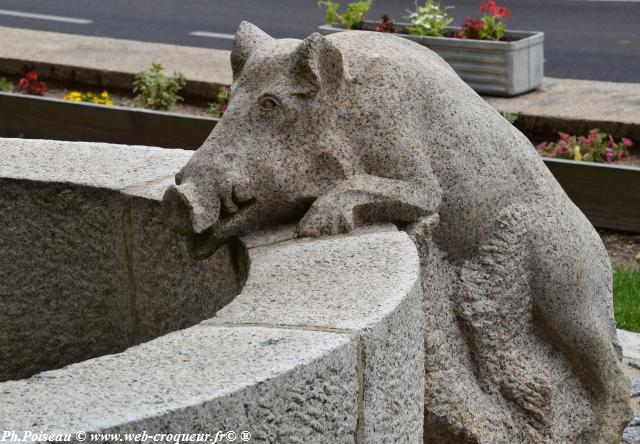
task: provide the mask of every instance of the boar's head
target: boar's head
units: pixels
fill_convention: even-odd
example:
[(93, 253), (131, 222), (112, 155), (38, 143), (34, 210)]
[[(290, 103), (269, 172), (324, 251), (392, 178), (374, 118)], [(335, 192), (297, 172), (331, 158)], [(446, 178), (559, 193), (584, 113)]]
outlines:
[(344, 147), (332, 130), (336, 117), (332, 114), (344, 77), (341, 51), (325, 37), (315, 33), (303, 41), (289, 39), (275, 40), (250, 23), (243, 22), (237, 32), (231, 56), (234, 81), (227, 111), (206, 141), (195, 153), (188, 163), (175, 177), (175, 183), (164, 194), (164, 209), (169, 222), (178, 232), (187, 237), (190, 253), (197, 258), (207, 257), (229, 238), (269, 225), (292, 222), (301, 218), (314, 200), (334, 183), (348, 175), (353, 164), (349, 148)]

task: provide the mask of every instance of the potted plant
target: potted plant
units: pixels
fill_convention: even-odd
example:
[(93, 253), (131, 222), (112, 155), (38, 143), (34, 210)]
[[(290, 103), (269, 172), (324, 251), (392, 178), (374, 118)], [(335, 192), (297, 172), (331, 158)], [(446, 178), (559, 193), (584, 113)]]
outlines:
[(443, 7), (431, 0), (409, 12), (407, 18), (409, 22), (394, 22), (388, 15), (380, 22), (365, 20), (364, 15), (372, 2), (360, 0), (348, 5), (346, 11), (341, 12), (339, 4), (330, 0), (318, 2), (320, 6), (327, 8), (326, 23), (320, 27), (320, 33), (327, 34), (348, 30), (358, 30), (386, 32), (423, 44), (437, 53), (450, 64), (462, 79), (478, 93), (491, 95), (512, 96), (530, 91), (540, 86), (543, 79), (543, 49), (544, 33), (506, 30), (503, 20), (510, 17), (510, 12), (506, 7), (497, 5), (494, 0), (489, 0), (480, 4), (480, 9), (484, 16), (478, 19), (466, 19), (463, 27), (449, 27), (453, 20), (447, 13), (448, 7)]

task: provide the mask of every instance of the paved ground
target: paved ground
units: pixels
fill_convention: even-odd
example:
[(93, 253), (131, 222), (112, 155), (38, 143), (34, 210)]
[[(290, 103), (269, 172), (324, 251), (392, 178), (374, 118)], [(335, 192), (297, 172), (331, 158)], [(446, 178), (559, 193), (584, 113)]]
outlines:
[[(242, 19), (252, 21), (277, 37), (305, 37), (323, 20), (323, 13), (316, 5), (316, 0), (135, 0), (111, 0), (102, 2), (79, 0), (0, 0), (0, 25), (78, 34), (223, 49), (229, 49), (231, 44), (230, 36)], [(514, 29), (540, 30), (545, 32), (546, 75), (554, 77), (587, 79), (623, 82), (640, 82), (640, 0), (505, 0), (504, 3), (512, 9), (514, 16), (508, 23)], [(413, 6), (415, 0), (374, 0), (374, 7), (368, 17), (375, 18), (388, 11), (397, 18), (401, 18), (406, 9)], [(479, 0), (442, 0), (447, 4), (456, 6), (451, 13), (458, 17), (458, 24), (466, 17), (478, 15)], [(15, 13), (56, 15), (61, 17), (17, 17)], [(213, 36), (191, 35), (195, 33), (214, 33)]]

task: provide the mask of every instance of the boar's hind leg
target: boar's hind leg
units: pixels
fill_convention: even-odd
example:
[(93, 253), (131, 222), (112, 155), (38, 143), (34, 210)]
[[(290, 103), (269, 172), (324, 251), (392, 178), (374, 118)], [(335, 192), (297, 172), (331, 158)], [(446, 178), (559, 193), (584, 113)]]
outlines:
[(374, 222), (392, 222), (406, 224), (414, 222), (421, 218), (435, 213), (440, 203), (442, 192), (437, 183), (412, 182), (367, 175), (356, 175), (337, 184), (332, 190), (316, 199), (299, 224), (297, 233), (301, 236), (317, 237), (323, 235), (332, 235), (350, 232), (358, 225)]
[(598, 432), (592, 433), (593, 439), (586, 442), (618, 442), (629, 415), (627, 383), (623, 373), (618, 352), (619, 347), (612, 315), (611, 272), (605, 249), (594, 230), (585, 228), (577, 222), (582, 219), (564, 218), (561, 224), (556, 224), (552, 230), (540, 227), (536, 233), (532, 233), (533, 244), (532, 265), (534, 270), (532, 283), (536, 297), (534, 301), (534, 312), (538, 328), (563, 351), (575, 373), (591, 396), (591, 407), (598, 422)]

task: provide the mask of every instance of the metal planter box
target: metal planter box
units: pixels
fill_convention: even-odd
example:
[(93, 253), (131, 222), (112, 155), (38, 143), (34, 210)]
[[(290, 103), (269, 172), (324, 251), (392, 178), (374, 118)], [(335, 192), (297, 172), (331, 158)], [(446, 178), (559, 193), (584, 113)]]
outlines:
[[(450, 64), (459, 76), (471, 87), (480, 94), (503, 96), (513, 96), (533, 90), (542, 84), (544, 56), (543, 51), (544, 34), (540, 32), (510, 31), (506, 33), (506, 41), (496, 41), (461, 39), (448, 37), (422, 37), (401, 33), (392, 34), (424, 45), (434, 51)], [(322, 34), (329, 34), (346, 30), (332, 25), (323, 25), (318, 28)], [(365, 21), (362, 25), (362, 30), (374, 31), (375, 22)], [(408, 23), (396, 23), (396, 29), (400, 31), (406, 30)], [(452, 33), (460, 28), (446, 28)]]

